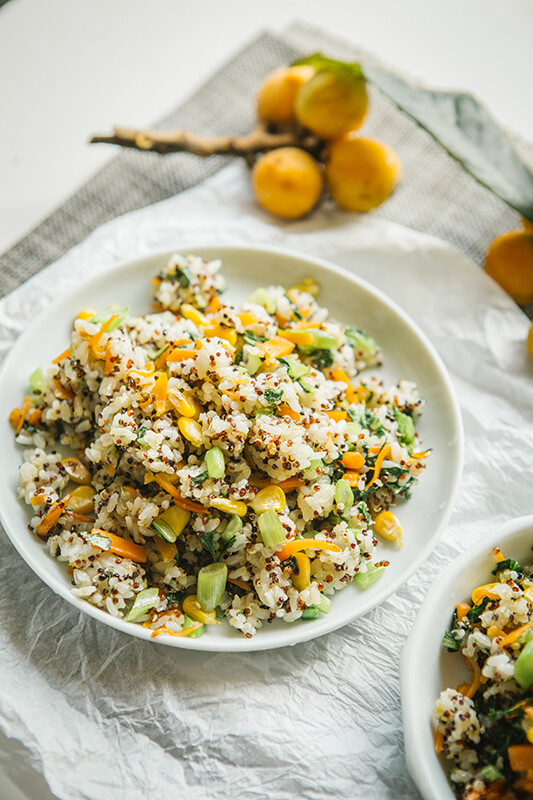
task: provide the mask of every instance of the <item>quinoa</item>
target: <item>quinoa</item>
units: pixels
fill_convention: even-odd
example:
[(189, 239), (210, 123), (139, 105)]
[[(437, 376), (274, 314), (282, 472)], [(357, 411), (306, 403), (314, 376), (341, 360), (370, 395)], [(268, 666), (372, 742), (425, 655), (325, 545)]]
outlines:
[[(415, 384), (403, 379), (388, 387), (370, 372), (382, 362), (378, 343), (357, 327), (336, 322), (307, 290), (312, 282), (288, 289), (276, 285), (259, 289), (239, 309), (220, 299), (225, 287), (219, 261), (175, 254), (152, 282), (153, 309), (135, 318), (124, 307), (82, 312), (74, 319), (69, 350), (31, 374), (31, 395), (10, 417), (25, 452), (20, 472), (19, 495), (31, 508), (29, 527), (70, 571), (73, 593), (114, 616), (132, 618), (158, 635), (179, 635), (200, 622), (216, 623), (215, 611), (206, 613), (193, 605), (199, 570), (216, 560), (227, 566), (227, 582), (216, 613), (247, 638), (275, 619), (291, 624), (329, 611), (328, 596), (354, 582), (362, 589), (383, 575), (388, 560), (375, 561), (375, 548), (402, 544), (389, 530), (402, 530), (389, 508), (408, 499), (428, 457), (414, 428), (424, 405)], [(261, 516), (270, 506), (276, 512), (276, 542), (263, 539)], [(313, 538), (315, 547), (304, 547), (305, 538)], [(139, 601), (151, 598), (143, 612)], [(385, 512), (389, 526), (379, 523)]]

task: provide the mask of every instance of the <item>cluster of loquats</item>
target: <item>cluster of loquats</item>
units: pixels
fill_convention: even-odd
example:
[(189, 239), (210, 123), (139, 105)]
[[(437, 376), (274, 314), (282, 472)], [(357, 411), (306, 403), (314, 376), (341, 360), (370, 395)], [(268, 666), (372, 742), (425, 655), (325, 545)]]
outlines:
[(349, 211), (367, 212), (382, 204), (397, 186), (401, 175), (401, 162), (395, 151), (384, 143), (359, 136), (358, 132), (368, 113), (369, 102), (365, 77), (359, 65), (334, 61), (320, 56), (313, 56), (292, 66), (279, 68), (267, 76), (260, 88), (257, 99), (257, 114), (260, 122), (277, 132), (289, 129), (298, 129), (317, 137), (311, 148), (292, 146), (280, 147), (260, 155), (253, 168), (252, 181), (255, 195), (261, 206), (274, 215), (288, 219), (298, 219), (309, 213), (327, 193), (341, 207)]

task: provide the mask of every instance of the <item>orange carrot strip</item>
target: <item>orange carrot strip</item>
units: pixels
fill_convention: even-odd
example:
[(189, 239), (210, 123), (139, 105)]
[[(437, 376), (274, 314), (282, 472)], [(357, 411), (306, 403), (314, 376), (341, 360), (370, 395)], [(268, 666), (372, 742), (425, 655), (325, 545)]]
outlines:
[(442, 751), (443, 747), (443, 735), (441, 731), (437, 728), (435, 731), (434, 744), (435, 753), (439, 756)]
[(159, 370), (163, 368), (173, 350), (183, 345), (191, 344), (191, 339), (179, 339), (172, 342), (169, 346), (164, 352), (159, 355), (155, 361), (155, 367)]
[[(111, 542), (109, 550), (117, 555), (142, 563), (146, 562), (147, 558), (146, 550), (144, 546), (134, 543), (108, 531), (97, 528), (93, 528), (92, 533), (108, 538)], [(102, 549), (96, 544), (91, 544), (95, 549)]]
[(298, 552), (309, 549), (323, 549), (335, 552), (340, 552), (340, 548), (338, 546), (328, 542), (315, 539), (295, 539), (288, 542), (276, 553), (281, 562)]
[(40, 420), (42, 416), (42, 409), (34, 409), (29, 412), (27, 417), (28, 421), (32, 425), (37, 425)]
[(168, 542), (159, 537), (155, 537), (155, 542), (158, 549), (164, 562), (169, 563), (167, 562), (172, 562), (177, 553), (177, 547), (174, 543)]
[(381, 449), (376, 459), (373, 476), (371, 480), (367, 485), (367, 487), (372, 485), (379, 477), (381, 471), (382, 465), (385, 459), (390, 453), (391, 447), (390, 443), (386, 443)]
[(68, 348), (52, 361), (53, 364), (59, 364), (63, 359), (70, 358), (71, 356), (71, 352), (70, 348)]
[(65, 507), (70, 497), (70, 493), (63, 497), (63, 499), (53, 504), (49, 510), (41, 520), (36, 530), (37, 535), (42, 536), (46, 536), (53, 526), (57, 523), (64, 512)]
[(259, 488), (263, 488), (267, 486), (276, 485), (284, 491), (287, 492), (305, 485), (305, 482), (295, 477), (291, 477), (279, 482), (275, 483), (271, 479), (251, 478), (249, 481), (250, 485)]
[(498, 563), (502, 561), (506, 559), (505, 558), (501, 551), (499, 547), (495, 547), (494, 549), (493, 547), (493, 554)]
[(508, 634), (502, 639), (500, 643), (500, 647), (507, 647), (511, 645), (517, 641), (525, 632), (533, 628), (533, 621), (531, 621), (515, 629)]
[(345, 370), (341, 368), (337, 368), (331, 372), (331, 378), (336, 381), (344, 383), (347, 387), (345, 391), (347, 400), (350, 402), (355, 402), (357, 399), (357, 394), (353, 387), (351, 382)]
[(59, 379), (55, 377), (54, 381), (53, 381), (57, 391), (62, 399), (68, 400), (72, 400), (74, 398), (74, 394), (70, 390), (63, 386)]
[(237, 401), (239, 400), (239, 396), (234, 392), (230, 390), (220, 390), (222, 394), (228, 397), (233, 400)]
[(533, 768), (533, 744), (517, 744), (509, 747), (508, 752), (509, 760), (511, 768), (514, 772), (525, 772)]
[(164, 372), (160, 372), (154, 385), (153, 394), (155, 402), (155, 411), (157, 417), (161, 416), (166, 410), (167, 389), (168, 383), (168, 375)]
[(110, 374), (113, 367), (113, 363), (112, 358), (113, 358), (110, 347), (110, 339), (108, 339), (106, 344), (105, 351), (105, 365), (104, 370), (106, 375)]
[(347, 469), (358, 470), (362, 468), (365, 464), (365, 460), (363, 456), (359, 453), (355, 452), (345, 452), (343, 455), (343, 464)]
[(222, 305), (222, 303), (218, 295), (213, 295), (208, 305), (208, 312), (214, 314)]
[(456, 612), (457, 620), (460, 621), (466, 616), (471, 607), (468, 603), (458, 603), (456, 606)]
[(92, 523), (94, 522), (94, 519), (80, 513), (73, 511), (69, 509), (64, 509), (63, 515), (81, 522)]
[(293, 351), (295, 346), (294, 343), (287, 341), (277, 336), (264, 342), (258, 342), (257, 345), (266, 355), (272, 358), (278, 358), (289, 354)]
[(430, 452), (430, 450), (426, 450), (428, 451), (421, 451), (416, 453), (412, 453), (411, 456), (412, 459), (418, 460), (426, 458)]
[(168, 356), (166, 360), (167, 363), (179, 362), (187, 359), (196, 358), (197, 352), (193, 350), (189, 349), (181, 348), (175, 348)]
[(278, 338), (284, 339), (297, 345), (312, 345), (313, 341), (313, 337), (311, 333), (301, 330), (278, 330)]
[(118, 314), (114, 314), (109, 319), (104, 322), (98, 332), (92, 336), (91, 343), (91, 348), (95, 356), (99, 359), (103, 359), (105, 356), (105, 350), (101, 346), (101, 341), (103, 334), (107, 331), (110, 326), (119, 316)]
[(348, 420), (349, 416), (346, 411), (340, 410), (330, 410), (325, 412), (329, 417), (335, 421)]
[(198, 622), (188, 628), (184, 629), (180, 632), (176, 632), (171, 630), (164, 625), (154, 630), (151, 635), (153, 639), (162, 633), (164, 633), (179, 637), (185, 636), (197, 630), (202, 627), (203, 623)]
[(154, 480), (168, 493), (175, 499), (177, 505), (187, 510), (193, 511), (197, 513), (209, 513), (206, 508), (182, 496), (178, 491), (167, 479), (160, 475), (154, 475)]
[(26, 395), (15, 429), (15, 435), (18, 435), (21, 430), (30, 408), (30, 397)]
[[(467, 667), (473, 671), (473, 675), (472, 680), (469, 686), (465, 696), (466, 696), (472, 699), (478, 690), (481, 683), (481, 670), (476, 660), (469, 660)], [(469, 665), (472, 664), (472, 667)]]
[(301, 418), (301, 414), (298, 412), (292, 409), (289, 405), (285, 404), (281, 404), (278, 408), (277, 412), (279, 416), (288, 416), (295, 421), (299, 421)]
[(237, 586), (242, 589), (247, 591), (251, 591), (253, 589), (252, 588), (249, 583), (243, 580), (239, 579), (227, 578), (227, 582), (228, 582)]

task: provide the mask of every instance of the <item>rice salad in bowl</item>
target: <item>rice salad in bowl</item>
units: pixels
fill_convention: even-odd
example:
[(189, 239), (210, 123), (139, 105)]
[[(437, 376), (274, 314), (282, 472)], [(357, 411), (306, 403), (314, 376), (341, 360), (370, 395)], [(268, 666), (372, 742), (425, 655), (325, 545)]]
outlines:
[(474, 589), (469, 603), (457, 603), (449, 630), (444, 633), (443, 646), (449, 651), (463, 657), (466, 666), (470, 672), (470, 679), (456, 687), (443, 689), (435, 707), (435, 750), (453, 764), (450, 773), (456, 797), (462, 800), (522, 800), (533, 797), (533, 564), (522, 565), (512, 558), (506, 558), (498, 546), (493, 549), (495, 565), (489, 582)]
[(175, 254), (152, 281), (153, 312), (133, 317), (128, 308), (76, 309), (69, 347), (30, 375), (30, 393), (10, 416), (17, 443), (26, 448), (19, 478), (19, 495), (31, 508), (30, 528), (71, 574), (72, 593), (112, 615), (149, 628), (153, 635), (199, 637), (212, 625), (224, 621), (249, 639), (267, 622), (310, 623), (329, 610), (333, 593), (353, 582), (362, 591), (384, 575), (389, 562), (378, 553), (382, 546), (402, 546), (402, 525), (390, 509), (400, 499), (407, 499), (428, 457), (414, 428), (423, 405), (415, 384), (405, 379), (390, 387), (367, 372), (381, 363), (378, 343), (356, 327), (335, 322), (317, 302), (319, 287), (312, 279), (287, 289), (277, 286), (257, 289), (239, 309), (221, 300), (225, 285), (219, 261)]

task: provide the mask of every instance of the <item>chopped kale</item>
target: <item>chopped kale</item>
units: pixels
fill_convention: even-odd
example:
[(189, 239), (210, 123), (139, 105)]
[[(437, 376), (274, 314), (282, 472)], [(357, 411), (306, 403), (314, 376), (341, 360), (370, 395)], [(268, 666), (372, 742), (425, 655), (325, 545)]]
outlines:
[(167, 592), (166, 595), (167, 602), (173, 604), (181, 602), (184, 593), (177, 591), (174, 592)]
[(491, 600), (489, 597), (484, 597), (479, 605), (472, 607), (467, 613), (466, 616), (471, 623), (476, 622), (484, 611)]
[(505, 570), (511, 570), (515, 571), (520, 574), (523, 574), (523, 570), (520, 564), (516, 560), (509, 558), (498, 562), (495, 568), (492, 572), (493, 575), (497, 575), (501, 572)]
[(267, 388), (264, 392), (264, 397), (266, 401), (270, 404), (279, 403), (282, 397), (283, 393), (283, 389), (275, 389)]
[(449, 631), (445, 631), (442, 638), (442, 645), (450, 652), (459, 650), (459, 642), (457, 642)]
[(332, 351), (328, 349), (316, 349), (310, 351), (309, 355), (318, 368), (322, 370), (331, 367), (334, 361), (334, 356)]
[(368, 523), (371, 519), (366, 502), (359, 502), (356, 508), (358, 513), (362, 515), (364, 519), (365, 519)]
[(232, 547), (236, 540), (236, 535), (232, 535), (227, 541), (222, 541), (221, 546), (221, 552), (228, 550)]
[(191, 272), (187, 265), (183, 266), (175, 266), (175, 273), (165, 274), (163, 277), (164, 280), (175, 281), (179, 283), (182, 288), (186, 288), (194, 283), (194, 277)]
[(198, 538), (202, 545), (204, 549), (209, 552), (213, 559), (216, 559), (216, 545), (215, 541), (214, 532), (210, 531), (200, 534), (198, 534)]
[(145, 433), (147, 432), (148, 428), (145, 426), (141, 426), (138, 431), (137, 434), (136, 441), (138, 442), (142, 442)]
[(201, 485), (208, 479), (209, 475), (208, 471), (204, 470), (197, 475), (190, 478), (191, 483), (195, 488)]
[(412, 417), (401, 411), (394, 404), (393, 407), (394, 416), (398, 425), (398, 431), (400, 442), (410, 450), (410, 449), (414, 443), (415, 429), (414, 423)]
[(261, 336), (254, 333), (248, 330), (246, 330), (243, 335), (244, 342), (247, 344), (253, 345), (259, 342), (263, 342), (267, 341), (266, 337)]

